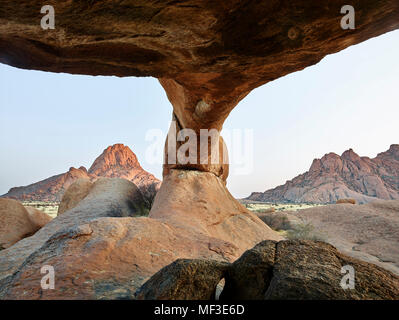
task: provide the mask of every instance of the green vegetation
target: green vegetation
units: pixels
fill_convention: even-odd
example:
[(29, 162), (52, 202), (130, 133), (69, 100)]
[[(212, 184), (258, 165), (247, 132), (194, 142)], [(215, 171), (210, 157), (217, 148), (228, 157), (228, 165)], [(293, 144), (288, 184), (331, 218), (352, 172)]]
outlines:
[(326, 235), (316, 231), (314, 227), (311, 223), (302, 223), (297, 225), (296, 225), (291, 229), (285, 232), (285, 237), (290, 240), (310, 240), (327, 242), (327, 238)]
[(150, 211), (148, 207), (147, 207), (143, 204), (139, 203), (141, 204), (134, 204), (135, 212), (136, 212), (136, 216), (148, 216)]
[(259, 213), (266, 212), (272, 212), (272, 208), (276, 211), (295, 211), (314, 207), (319, 206), (324, 206), (321, 204), (299, 203), (291, 203), (293, 204), (287, 203), (244, 203), (247, 209), (251, 210), (250, 211)]

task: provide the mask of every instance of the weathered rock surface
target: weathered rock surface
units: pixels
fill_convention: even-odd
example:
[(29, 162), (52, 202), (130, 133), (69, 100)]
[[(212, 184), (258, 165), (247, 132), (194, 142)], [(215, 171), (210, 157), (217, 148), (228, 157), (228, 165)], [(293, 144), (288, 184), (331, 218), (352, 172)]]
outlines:
[[(37, 250), (54, 234), (64, 229), (78, 228), (79, 226), (99, 217), (122, 217), (140, 215), (144, 214), (148, 211), (143, 207), (144, 201), (141, 194), (133, 183), (123, 179), (102, 178), (94, 183), (91, 193), (74, 208), (69, 211), (67, 215), (63, 214), (54, 219), (41, 229), (32, 237), (18, 242), (8, 250), (1, 251), (0, 260), (0, 280), (10, 276), (18, 270), (24, 260), (32, 253)], [(2, 202), (6, 199), (0, 199)]]
[(263, 193), (254, 193), (246, 199), (253, 200), (271, 202), (301, 202), (324, 203), (334, 203), (338, 200), (348, 198), (352, 198), (359, 203), (366, 203), (380, 199), (391, 200), (399, 199), (399, 145), (392, 145), (388, 151), (378, 154), (376, 158), (371, 159), (367, 157), (360, 157), (351, 149), (343, 153), (341, 157), (331, 152), (320, 159), (315, 159), (309, 171), (289, 181), (283, 185), (267, 191)]
[(362, 205), (342, 204), (336, 204), (311, 208), (288, 213), (314, 226), (316, 231), (326, 235), (327, 241), (344, 253), (353, 257), (378, 265), (399, 275), (399, 201), (396, 200), (388, 201), (382, 200)]
[(253, 248), (247, 251), (237, 260), (236, 260), (228, 270), (225, 280), (225, 286), (220, 296), (220, 300), (260, 300), (264, 299), (265, 292), (269, 285), (273, 276), (273, 269), (275, 258), (277, 241), (265, 241), (258, 244)]
[(281, 212), (272, 212), (256, 213), (257, 216), (265, 223), (270, 227), (275, 230), (287, 230), (292, 229), (302, 221), (297, 217), (293, 215), (288, 212), (283, 212), (279, 211)]
[[(340, 253), (332, 246), (323, 242), (305, 241), (264, 241), (244, 253), (237, 261), (229, 265), (210, 260), (206, 261), (191, 260), (177, 261), (165, 267), (142, 286), (138, 291), (138, 297), (156, 299), (208, 299), (212, 297), (219, 279), (225, 278), (225, 285), (219, 300), (249, 300), (280, 299), (311, 300), (318, 299), (341, 300), (345, 299), (358, 300), (399, 299), (399, 277), (377, 266), (351, 258)], [(344, 274), (340, 270), (345, 266), (352, 266), (355, 271), (355, 285), (353, 289), (344, 289), (341, 285)]]
[[(234, 1), (218, 2), (211, 0), (193, 0), (188, 3), (178, 2), (139, 1), (131, 0), (120, 3), (104, 1), (87, 2), (83, 1), (65, 2), (48, 1), (55, 6), (56, 26), (54, 30), (42, 30), (40, 24), (40, 4), (32, 6), (30, 0), (21, 0), (16, 7), (14, 1), (2, 1), (0, 5), (0, 62), (23, 68), (49, 71), (97, 75), (140, 76), (150, 76), (174, 79), (190, 90), (194, 88), (198, 95), (206, 99), (208, 94), (221, 98), (242, 97), (255, 87), (318, 62), (325, 56), (370, 38), (398, 28), (399, 5), (396, 0), (367, 1), (357, 1), (353, 4), (357, 13), (356, 30), (342, 30), (340, 23), (342, 17), (341, 8), (347, 3), (342, 0), (312, 3), (302, 0), (296, 0), (288, 2), (272, 1), (267, 3)], [(222, 108), (211, 114), (228, 114), (228, 110), (216, 103), (212, 108)]]
[(347, 198), (348, 199), (340, 199), (336, 201), (336, 204), (351, 204), (355, 205), (356, 204), (356, 200), (355, 199), (351, 199)]
[(7, 248), (22, 239), (32, 235), (48, 222), (52, 219), (44, 213), (32, 208), (25, 208), (22, 204), (15, 200), (11, 199), (0, 199), (0, 250)]
[[(12, 188), (8, 193), (1, 197), (4, 197), (27, 201), (61, 201), (66, 190), (75, 182), (81, 179), (85, 179), (93, 182), (101, 177), (118, 178), (123, 178), (131, 181), (137, 185), (150, 206), (156, 193), (159, 189), (161, 182), (152, 175), (143, 169), (138, 161), (136, 156), (128, 147), (121, 144), (116, 144), (107, 148), (103, 152), (94, 162), (88, 171), (83, 166), (78, 169), (71, 167), (68, 172), (54, 176), (39, 182), (23, 187)], [(61, 207), (61, 212), (66, 210)]]
[[(75, 212), (75, 215), (84, 220), (101, 217), (118, 217), (141, 216), (148, 215), (149, 210), (141, 192), (135, 184), (125, 179), (115, 178), (98, 178), (89, 188), (85, 181), (78, 182), (71, 191), (66, 190), (71, 197), (70, 201), (75, 203), (71, 208), (66, 210), (68, 213)], [(87, 194), (83, 198), (81, 193), (85, 193), (89, 189)], [(81, 197), (82, 199), (78, 201)]]
[[(57, 217), (33, 236), (18, 242), (10, 248), (0, 252), (0, 296), (4, 299), (101, 299), (133, 298), (136, 290), (151, 276), (165, 266), (180, 258), (211, 259), (221, 261), (234, 261), (246, 250), (265, 238), (278, 240), (282, 238), (255, 216), (245, 210), (238, 202), (233, 206), (234, 200), (227, 190), (222, 180), (211, 173), (172, 170), (156, 197), (150, 217), (131, 217), (137, 215), (135, 196), (140, 194), (134, 184), (126, 180), (103, 178), (95, 182), (89, 194), (75, 207)], [(45, 264), (54, 266), (57, 277), (57, 290), (42, 290), (40, 286), (41, 268)], [(213, 204), (209, 201), (209, 209), (201, 197), (211, 195), (220, 201)], [(169, 200), (164, 202), (166, 207), (160, 208), (156, 203), (161, 203), (165, 194), (169, 194)], [(179, 181), (185, 181), (185, 193), (179, 196), (182, 186)], [(190, 210), (187, 209), (186, 203), (190, 203)], [(223, 199), (229, 200), (224, 204)]]
[(93, 184), (90, 179), (78, 179), (67, 189), (63, 196), (59, 205), (57, 214), (59, 215), (75, 207), (88, 195), (93, 186)]
[(269, 239), (278, 240), (282, 238), (279, 235), (268, 227), (265, 228), (264, 223), (257, 217), (234, 199), (225, 186), (224, 182), (213, 174), (208, 172), (204, 172), (187, 170), (171, 170), (170, 174), (163, 180), (162, 186), (156, 197), (153, 205), (151, 209), (149, 217), (170, 223), (188, 230), (224, 240), (232, 243), (242, 251), (254, 245), (255, 239)]
[(27, 209), (28, 216), (33, 225), (37, 227), (39, 229), (43, 227), (45, 225), (52, 220), (52, 217), (51, 217), (47, 214), (46, 213), (34, 208), (29, 206), (25, 206), (26, 211)]
[[(148, 215), (150, 208), (140, 190), (135, 184), (128, 180), (119, 178), (100, 178), (93, 183), (86, 179), (82, 179), (78, 180), (68, 188), (60, 204), (61, 211), (57, 211), (59, 215), (66, 211), (70, 211), (78, 205), (82, 210), (82, 205), (85, 205), (85, 214), (95, 214), (96, 217), (104, 216), (102, 211), (107, 211), (106, 206), (112, 204), (113, 210), (107, 216), (115, 217), (124, 216), (141, 216)], [(104, 206), (105, 210), (104, 209), (99, 212), (90, 213), (90, 205), (92, 208)], [(82, 200), (88, 200), (81, 204)], [(80, 210), (78, 215), (82, 215)], [(119, 203), (116, 202), (119, 198)]]
[[(399, 277), (377, 266), (354, 259), (339, 253), (333, 246), (321, 242), (299, 241), (282, 241), (277, 244), (272, 279), (265, 294), (265, 299), (352, 299), (356, 300), (373, 299), (399, 299)], [(341, 271), (342, 266), (352, 266), (355, 271), (355, 288), (344, 290), (341, 286), (341, 282), (344, 275)]]
[[(24, 259), (19, 259), (19, 264), (11, 276), (0, 281), (0, 297), (4, 299), (133, 299), (135, 291), (151, 276), (164, 266), (180, 258), (210, 258), (223, 261), (228, 258), (232, 259), (237, 254), (233, 245), (218, 239), (214, 239), (189, 232), (157, 220), (144, 217), (135, 218), (125, 217), (118, 218), (100, 218), (84, 221), (80, 224), (74, 224), (69, 228), (57, 221), (58, 232), (51, 232), (47, 229), (47, 235), (41, 234), (30, 241), (23, 240), (7, 250), (1, 251), (0, 260), (0, 267), (7, 261), (2, 260), (8, 256), (21, 255), (21, 251), (26, 254)], [(57, 276), (56, 283), (56, 290), (41, 290), (40, 281), (43, 276), (39, 271), (43, 265), (52, 265)], [(73, 213), (71, 209), (55, 219), (70, 218)], [(210, 250), (215, 247), (224, 252), (224, 258), (221, 253)], [(32, 246), (33, 241), (41, 241), (35, 245), (34, 250), (27, 248)]]
[(136, 293), (136, 299), (143, 300), (215, 300), (216, 288), (226, 272), (229, 264), (217, 261), (196, 259), (192, 260), (184, 259), (179, 259), (162, 269), (150, 278)]

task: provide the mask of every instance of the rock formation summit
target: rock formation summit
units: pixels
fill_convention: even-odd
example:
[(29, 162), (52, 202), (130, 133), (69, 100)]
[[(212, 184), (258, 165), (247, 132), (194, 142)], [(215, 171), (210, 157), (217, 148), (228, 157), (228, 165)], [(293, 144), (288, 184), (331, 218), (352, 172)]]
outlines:
[(136, 156), (129, 147), (122, 144), (116, 144), (105, 149), (88, 170), (83, 166), (77, 169), (72, 167), (68, 172), (51, 177), (44, 180), (27, 186), (21, 187), (11, 188), (8, 193), (1, 197), (10, 198), (25, 201), (60, 201), (65, 192), (69, 186), (79, 179), (88, 179), (94, 181), (100, 177), (119, 178), (123, 178), (135, 183), (143, 194), (145, 198), (151, 202), (160, 186), (161, 182), (142, 168)]
[(352, 149), (347, 150), (340, 156), (334, 153), (327, 154), (320, 159), (315, 159), (312, 164), (308, 172), (302, 174), (280, 186), (262, 193), (252, 193), (247, 199), (252, 200), (270, 202), (297, 202), (301, 203), (305, 202), (318, 203), (335, 203), (338, 199), (350, 198), (355, 199), (359, 204), (375, 201), (380, 199), (387, 200), (395, 200), (399, 199), (399, 144), (392, 144), (388, 151), (378, 154), (375, 158), (361, 157), (355, 153)]
[(107, 147), (103, 152), (93, 163), (88, 171), (89, 175), (96, 177), (121, 178), (131, 181), (139, 188), (145, 198), (152, 201), (156, 193), (159, 189), (161, 182), (151, 174), (144, 170), (141, 166), (136, 156), (129, 147), (122, 144), (117, 144)]

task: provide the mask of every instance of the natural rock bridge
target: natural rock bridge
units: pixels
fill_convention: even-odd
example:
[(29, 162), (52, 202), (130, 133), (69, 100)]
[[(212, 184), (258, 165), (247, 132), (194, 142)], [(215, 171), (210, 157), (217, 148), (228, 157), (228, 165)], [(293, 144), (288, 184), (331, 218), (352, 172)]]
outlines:
[[(24, 0), (16, 1), (2, 0), (0, 4), (0, 62), (19, 68), (87, 75), (150, 76), (158, 78), (173, 106), (173, 118), (180, 129), (191, 128), (200, 136), (200, 128), (221, 130), (224, 122), (234, 107), (253, 89), (275, 79), (318, 63), (322, 58), (368, 39), (399, 28), (399, 2), (395, 0), (333, 0), (313, 1), (303, 0), (237, 1), (194, 0), (184, 1), (144, 1)], [(161, 267), (180, 257), (205, 257), (233, 261), (245, 250), (264, 239), (278, 240), (282, 238), (234, 200), (225, 187), (229, 164), (220, 163), (168, 164), (169, 154), (165, 153), (164, 180), (150, 213), (150, 218), (109, 218), (109, 214), (94, 220), (91, 213), (84, 219), (90, 204), (97, 205), (89, 197), (83, 205), (67, 212), (47, 225), (32, 237), (23, 240), (0, 254), (0, 296), (30, 298), (98, 298), (131, 297), (131, 291)], [(40, 290), (40, 268), (44, 263), (58, 266), (59, 290), (50, 292)], [(353, 31), (341, 28), (341, 7), (350, 4), (355, 8), (356, 27)], [(55, 10), (55, 29), (42, 30), (40, 23), (42, 5), (52, 5)], [(108, 188), (100, 185), (96, 189), (97, 195)], [(77, 220), (71, 215), (79, 213), (83, 215)], [(57, 257), (51, 253), (56, 247), (58, 251)], [(220, 137), (219, 146), (224, 146)]]
[[(20, 0), (17, 5), (14, 1), (3, 1), (0, 5), (0, 62), (21, 68), (77, 74), (129, 76), (156, 76), (164, 88), (173, 107), (174, 117), (181, 128), (200, 129), (221, 129), (225, 120), (231, 111), (252, 89), (292, 72), (300, 70), (318, 62), (327, 55), (399, 27), (399, 3), (395, 0), (357, 0), (350, 3), (355, 8), (355, 30), (344, 30), (341, 26), (341, 8), (349, 3), (343, 0), (306, 1), (302, 0), (284, 1), (226, 1), (202, 0), (180, 1), (82, 1), (42, 1)], [(44, 4), (53, 6), (55, 10), (55, 29), (42, 30), (40, 23), (43, 15), (40, 11)], [(188, 165), (178, 166), (212, 172), (226, 180), (227, 167)]]

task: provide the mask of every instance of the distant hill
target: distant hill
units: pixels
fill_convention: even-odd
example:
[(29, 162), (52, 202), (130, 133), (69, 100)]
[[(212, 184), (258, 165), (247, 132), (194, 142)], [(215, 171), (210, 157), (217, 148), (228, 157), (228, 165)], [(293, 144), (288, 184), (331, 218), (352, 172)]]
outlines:
[(81, 178), (86, 178), (91, 180), (95, 180), (100, 177), (114, 177), (123, 178), (131, 181), (137, 185), (147, 200), (151, 201), (160, 186), (161, 182), (151, 174), (144, 170), (141, 166), (136, 156), (129, 147), (119, 144), (107, 147), (103, 152), (94, 162), (88, 171), (84, 166), (77, 169), (72, 167), (66, 172), (26, 186), (11, 188), (7, 194), (0, 196), (24, 201), (60, 201), (65, 191), (72, 183)]
[(270, 190), (263, 192), (255, 192), (245, 199), (268, 202), (292, 202), (333, 203), (339, 199), (346, 198), (353, 198), (359, 203), (367, 203), (379, 199), (392, 200), (399, 199), (399, 144), (393, 144), (388, 151), (378, 154), (376, 158), (361, 157), (355, 153), (352, 149), (347, 150), (340, 156), (334, 153), (330, 153), (319, 159), (314, 160), (308, 172), (300, 175), (282, 185)]

